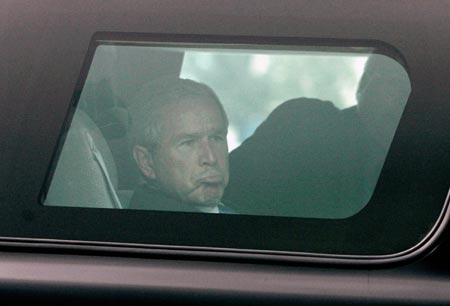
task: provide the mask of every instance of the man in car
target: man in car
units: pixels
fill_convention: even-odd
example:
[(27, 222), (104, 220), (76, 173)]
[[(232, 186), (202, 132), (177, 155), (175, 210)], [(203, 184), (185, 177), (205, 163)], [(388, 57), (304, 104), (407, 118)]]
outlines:
[(130, 107), (133, 140), (132, 153), (138, 167), (143, 176), (144, 181), (135, 191), (130, 203), (130, 209), (140, 209), (174, 211), (220, 213), (232, 213), (220, 202), (229, 178), (227, 137), (228, 119), (223, 107), (215, 93), (208, 86), (187, 79), (169, 78), (164, 78), (145, 87), (137, 97)]

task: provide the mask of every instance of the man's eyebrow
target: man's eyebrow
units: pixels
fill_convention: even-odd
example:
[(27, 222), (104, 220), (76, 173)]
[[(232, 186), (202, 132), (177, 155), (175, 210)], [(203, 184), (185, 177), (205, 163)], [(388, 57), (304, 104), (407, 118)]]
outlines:
[[(183, 132), (185, 133), (181, 133), (175, 136), (175, 140), (179, 140), (187, 138), (198, 138), (202, 137), (203, 133), (197, 132), (190, 133), (188, 132)], [(207, 134), (227, 134), (228, 130), (227, 128), (214, 128)]]
[(228, 128), (216, 128), (212, 130), (210, 134), (213, 135), (221, 134), (226, 135), (228, 134)]
[(178, 140), (186, 138), (197, 138), (201, 137), (201, 133), (183, 133), (179, 134), (174, 138)]

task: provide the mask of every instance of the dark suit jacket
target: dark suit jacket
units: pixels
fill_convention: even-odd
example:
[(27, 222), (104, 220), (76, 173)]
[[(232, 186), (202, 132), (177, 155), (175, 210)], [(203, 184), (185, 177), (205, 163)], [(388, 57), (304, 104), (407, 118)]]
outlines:
[[(188, 203), (183, 202), (169, 195), (149, 186), (144, 184), (138, 186), (133, 195), (130, 202), (130, 209), (153, 210), (169, 211), (186, 212), (202, 212), (194, 206)], [(222, 204), (219, 204), (219, 213), (226, 214), (232, 214), (236, 212)]]
[(383, 160), (376, 157), (384, 155), (371, 140), (361, 123), (354, 107), (344, 110), (337, 109), (332, 103), (313, 99), (300, 98), (285, 102), (275, 109), (269, 116), (243, 144), (230, 153), (230, 181), (224, 196), (225, 203), (230, 200), (230, 207), (243, 214), (329, 218), (343, 218), (354, 214), (366, 204), (375, 185)]

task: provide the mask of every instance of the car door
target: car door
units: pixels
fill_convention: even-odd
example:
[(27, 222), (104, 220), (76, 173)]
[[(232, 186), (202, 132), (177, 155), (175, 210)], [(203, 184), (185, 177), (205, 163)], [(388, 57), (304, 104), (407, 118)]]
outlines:
[[(395, 305), (444, 305), (449, 303), (448, 227), (449, 183), (449, 62), (450, 4), (446, 1), (348, 1), (244, 1), (215, 2), (193, 1), (22, 1), (1, 0), (2, 31), (0, 48), (2, 68), (0, 193), (1, 213), (0, 292), (5, 300), (69, 303), (90, 302), (117, 303), (266, 305), (293, 304), (335, 305), (356, 304)], [(222, 201), (233, 209), (234, 214), (128, 209), (134, 187), (141, 178), (130, 151), (127, 135), (132, 116), (128, 114), (130, 102), (143, 85), (166, 74), (209, 84), (217, 93), (230, 117), (229, 135), (237, 136), (230, 143), (230, 181)], [(325, 103), (326, 99), (335, 100), (349, 78), (355, 96), (365, 62), (375, 54), (406, 77), (409, 91), (375, 177), (367, 175), (366, 163), (360, 168), (350, 150), (362, 153), (373, 144), (368, 140), (348, 141), (348, 135), (360, 134), (363, 125), (348, 124), (350, 119), (336, 119), (334, 114), (358, 104)], [(401, 90), (392, 79), (379, 89), (380, 95), (392, 96)], [(309, 108), (301, 117), (294, 108), (271, 113), (280, 106), (298, 106)], [(356, 193), (360, 182), (370, 177), (369, 194)], [(381, 117), (381, 128), (390, 124), (388, 114)], [(334, 137), (337, 130), (348, 131), (343, 139)], [(302, 138), (301, 146), (293, 146), (291, 139)], [(272, 126), (270, 113), (279, 120)], [(372, 73), (371, 84), (379, 74)], [(328, 115), (317, 115), (316, 108)]]

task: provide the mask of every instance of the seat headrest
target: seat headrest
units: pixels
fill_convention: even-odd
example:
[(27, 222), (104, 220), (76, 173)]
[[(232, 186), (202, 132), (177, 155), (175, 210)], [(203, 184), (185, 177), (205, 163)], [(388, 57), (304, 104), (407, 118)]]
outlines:
[(116, 206), (111, 198), (111, 192), (108, 187), (108, 184), (117, 187), (118, 181), (116, 165), (109, 147), (101, 132), (92, 120), (82, 111), (78, 110), (74, 116), (60, 155), (47, 196), (45, 205), (62, 206), (95, 207), (112, 208)]

